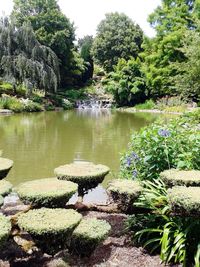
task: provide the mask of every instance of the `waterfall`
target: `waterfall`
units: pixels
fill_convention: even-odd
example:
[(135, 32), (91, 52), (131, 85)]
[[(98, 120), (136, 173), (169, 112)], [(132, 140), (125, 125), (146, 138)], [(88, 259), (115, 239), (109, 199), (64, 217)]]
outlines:
[(112, 101), (107, 99), (105, 100), (87, 99), (89, 100), (80, 100), (76, 102), (76, 107), (79, 109), (110, 109), (112, 106)]

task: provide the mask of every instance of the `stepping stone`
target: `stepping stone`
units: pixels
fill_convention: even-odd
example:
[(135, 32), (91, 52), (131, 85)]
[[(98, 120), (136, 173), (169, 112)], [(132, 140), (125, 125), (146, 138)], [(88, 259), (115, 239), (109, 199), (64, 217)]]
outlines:
[(10, 220), (6, 217), (4, 215), (0, 214), (0, 248), (2, 247), (7, 240), (9, 236), (11, 229), (11, 225)]
[(3, 158), (0, 157), (0, 180), (6, 177), (13, 165), (13, 161), (9, 159)]
[(54, 172), (58, 179), (64, 180), (68, 180), (77, 183), (80, 187), (87, 188), (91, 188), (95, 187), (100, 183), (103, 181), (104, 177), (108, 174), (110, 170), (107, 166), (103, 165), (100, 164), (96, 165), (90, 162), (86, 162), (78, 161), (80, 162), (76, 162), (69, 164), (64, 165), (59, 167), (54, 170)]
[(13, 187), (11, 183), (5, 180), (0, 180), (0, 194), (1, 196), (5, 196), (9, 194), (12, 190), (12, 186)]
[(111, 180), (107, 188), (107, 190), (108, 194), (112, 197), (113, 201), (117, 203), (120, 210), (121, 210), (124, 212), (125, 212), (132, 208), (134, 202), (139, 196), (142, 190), (142, 187), (139, 182), (133, 180), (121, 179), (114, 179), (116, 180)]
[(194, 186), (200, 186), (200, 171), (196, 170), (187, 170), (169, 169), (171, 170), (166, 170), (160, 173), (160, 178), (170, 187), (177, 185)]
[(185, 216), (191, 216), (200, 215), (200, 187), (190, 187), (180, 186), (176, 186), (169, 189), (168, 190), (168, 200), (172, 211), (176, 214), (181, 214)]
[(61, 250), (66, 248), (69, 240), (74, 229), (80, 222), (83, 216), (74, 210), (70, 209), (56, 209), (42, 208), (40, 209), (30, 210), (26, 213), (19, 215), (18, 222), (19, 227), (30, 234), (35, 242), (43, 251), (48, 253), (53, 254)]
[(15, 190), (17, 193), (20, 199), (26, 204), (30, 204), (34, 207), (64, 207), (75, 192), (76, 194), (78, 187), (78, 185), (72, 182), (59, 180), (56, 178), (45, 178), (43, 179), (35, 180), (23, 183), (16, 187)]
[(92, 219), (83, 219), (73, 232), (70, 245), (70, 250), (74, 253), (83, 256), (90, 256), (91, 254), (100, 243), (106, 239), (108, 235), (111, 228), (110, 224), (108, 223), (104, 220), (99, 220), (95, 218), (90, 218)]

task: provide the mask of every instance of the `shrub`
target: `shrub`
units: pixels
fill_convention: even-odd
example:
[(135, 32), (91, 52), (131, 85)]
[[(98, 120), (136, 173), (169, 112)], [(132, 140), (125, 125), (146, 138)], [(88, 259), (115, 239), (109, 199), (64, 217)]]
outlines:
[(10, 220), (6, 217), (4, 215), (0, 214), (0, 247), (2, 247), (5, 242), (8, 238), (11, 230), (11, 225)]
[(165, 110), (167, 108), (180, 107), (178, 108), (182, 107), (185, 111), (186, 107), (186, 103), (180, 96), (176, 96), (170, 97), (167, 96), (162, 98), (158, 100), (157, 100), (156, 104), (157, 108), (161, 110)]
[(0, 180), (0, 194), (1, 196), (5, 196), (9, 194), (12, 190), (12, 184), (9, 182), (4, 180)]
[(191, 115), (190, 121), (184, 117), (171, 120), (168, 124), (162, 121), (153, 124), (140, 130), (139, 132), (134, 133), (127, 153), (125, 153), (121, 160), (121, 176), (130, 179), (135, 179), (135, 178), (151, 180), (159, 177), (159, 173), (170, 168), (175, 168), (189, 170), (193, 169), (200, 170), (200, 136), (199, 127), (195, 119), (193, 120)]
[(17, 187), (15, 189), (21, 200), (26, 203), (30, 203), (35, 207), (64, 207), (73, 194), (77, 192), (78, 185), (72, 182), (66, 181), (62, 181), (55, 178), (45, 178), (47, 179), (43, 179), (31, 181), (23, 183)]
[(144, 110), (147, 109), (153, 109), (157, 106), (156, 105), (153, 100), (149, 99), (151, 100), (146, 100), (145, 102), (141, 104), (136, 104), (138, 105), (134, 106), (137, 110), (144, 109)]
[(170, 187), (174, 186), (175, 185), (195, 186), (200, 186), (200, 171), (195, 170), (187, 171), (179, 170), (175, 169), (172, 169), (164, 171), (160, 174), (161, 179)]
[(176, 214), (187, 215), (189, 216), (200, 215), (200, 187), (188, 187), (180, 186), (176, 186), (171, 189), (168, 190), (168, 200), (170, 204), (171, 210)]
[(23, 111), (23, 104), (21, 103), (20, 102), (16, 97), (11, 97), (5, 94), (1, 96), (3, 97), (1, 98), (0, 99), (0, 108), (5, 109), (9, 109), (15, 112), (19, 112)]
[(24, 107), (24, 111), (29, 112), (37, 112), (42, 111), (44, 110), (42, 105), (38, 103), (34, 102), (30, 100), (28, 101), (27, 102)]
[(28, 232), (33, 238), (36, 243), (40, 247), (46, 252), (51, 253), (55, 253), (58, 251), (67, 247), (67, 243), (74, 229), (79, 223), (81, 221), (82, 215), (77, 212), (73, 210), (40, 208), (42, 209), (30, 210), (26, 213), (19, 215), (18, 222), (19, 227), (24, 230)]
[(128, 211), (133, 206), (133, 202), (137, 199), (140, 194), (142, 190), (142, 188), (138, 181), (133, 181), (129, 180), (115, 179), (117, 180), (112, 180), (109, 184), (107, 190), (109, 194), (116, 203), (117, 201), (117, 203), (119, 207), (122, 211)]
[(8, 173), (12, 167), (13, 165), (13, 161), (5, 158), (1, 158), (0, 156), (0, 180), (6, 177)]
[(99, 220), (95, 218), (91, 218), (93, 219), (83, 219), (81, 222), (74, 231), (72, 235), (70, 246), (71, 251), (72, 251), (79, 255), (84, 256), (90, 256), (91, 254), (95, 249), (107, 236), (111, 228), (111, 227), (107, 222), (103, 220)]
[(62, 106), (64, 110), (68, 110), (73, 108), (73, 104), (67, 99), (63, 99), (62, 102)]

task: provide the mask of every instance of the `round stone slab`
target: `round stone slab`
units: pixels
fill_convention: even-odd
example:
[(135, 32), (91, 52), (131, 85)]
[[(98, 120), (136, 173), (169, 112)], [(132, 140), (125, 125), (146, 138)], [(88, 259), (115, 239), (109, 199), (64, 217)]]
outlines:
[(32, 204), (35, 207), (64, 207), (73, 194), (77, 192), (78, 186), (78, 185), (72, 182), (59, 180), (56, 178), (45, 178), (43, 179), (35, 180), (23, 183), (16, 187), (15, 190), (19, 196), (22, 201), (27, 204), (28, 203)]
[(191, 187), (179, 186), (175, 186), (168, 190), (168, 200), (171, 207), (171, 209), (174, 213), (186, 215), (190, 216), (195, 215), (200, 215), (200, 187)]
[(185, 170), (169, 169), (171, 170), (166, 170), (160, 173), (160, 178), (170, 187), (177, 185), (194, 186), (200, 186), (200, 171), (196, 170)]
[(5, 178), (12, 167), (13, 165), (13, 161), (9, 159), (3, 158), (0, 157), (0, 179), (1, 179)]
[(19, 215), (18, 222), (19, 227), (23, 230), (27, 232), (32, 236), (34, 240), (45, 252), (54, 253), (66, 247), (68, 241), (74, 229), (80, 222), (83, 216), (74, 210), (70, 209), (56, 209), (42, 208), (40, 209), (30, 210), (26, 213)]
[(0, 214), (0, 248), (1, 248), (9, 236), (11, 229), (11, 225), (10, 220), (6, 217), (4, 215)]
[(5, 180), (0, 180), (0, 194), (1, 196), (5, 196), (9, 194), (12, 190), (12, 184), (9, 182)]
[(103, 165), (100, 164), (96, 165), (90, 162), (83, 162), (79, 161), (81, 162), (76, 162), (69, 164), (61, 166), (55, 169), (54, 172), (58, 179), (72, 181), (78, 184), (79, 186), (88, 187), (94, 183), (95, 184), (101, 183), (106, 175), (108, 174), (110, 170), (107, 166)]

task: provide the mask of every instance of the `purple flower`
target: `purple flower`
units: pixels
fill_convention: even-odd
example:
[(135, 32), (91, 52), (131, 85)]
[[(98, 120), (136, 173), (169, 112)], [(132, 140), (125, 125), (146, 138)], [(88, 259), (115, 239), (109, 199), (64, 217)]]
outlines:
[(136, 161), (140, 159), (138, 155), (134, 152), (132, 152), (131, 156), (133, 160), (137, 160)]
[(168, 137), (172, 134), (171, 133), (169, 130), (165, 129), (161, 129), (158, 131), (158, 135), (162, 137)]
[(136, 177), (138, 173), (137, 170), (133, 170), (132, 174), (133, 176), (134, 179)]
[(126, 158), (126, 163), (127, 167), (130, 167), (131, 165), (131, 158), (129, 157)]

